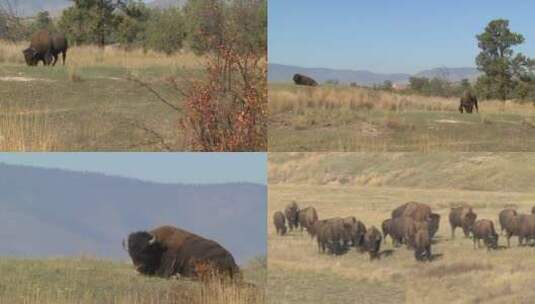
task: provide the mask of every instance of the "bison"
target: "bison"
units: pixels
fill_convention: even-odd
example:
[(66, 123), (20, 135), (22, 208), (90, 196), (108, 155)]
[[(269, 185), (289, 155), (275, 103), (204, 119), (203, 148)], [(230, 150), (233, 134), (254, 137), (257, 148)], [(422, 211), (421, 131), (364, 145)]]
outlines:
[(319, 250), (323, 252), (327, 251), (331, 254), (341, 254), (347, 251), (348, 246), (352, 239), (351, 236), (351, 225), (345, 222), (344, 223), (344, 219), (338, 217), (319, 221), (315, 223), (314, 228), (317, 234), (317, 239)]
[(351, 241), (351, 246), (355, 247), (359, 247), (363, 245), (363, 238), (366, 232), (366, 228), (364, 224), (353, 216), (343, 218), (344, 228), (344, 236), (349, 234), (349, 238), (345, 240), (347, 246)]
[(297, 203), (293, 201), (287, 205), (284, 211), (284, 213), (286, 217), (288, 224), (290, 232), (291, 231), (298, 228), (298, 213), (299, 209)]
[(365, 250), (369, 253), (370, 259), (374, 259), (379, 257), (379, 253), (382, 240), (381, 233), (375, 226), (373, 226), (369, 228), (364, 236), (364, 244)]
[(478, 101), (476, 96), (469, 91), (467, 91), (469, 90), (465, 91), (460, 99), (459, 110), (462, 115), (464, 109), (467, 113), (472, 113), (474, 106), (476, 110), (477, 113), (478, 111)]
[(287, 231), (286, 222), (284, 214), (280, 211), (276, 211), (273, 216), (273, 223), (276, 229), (276, 233), (282, 236), (283, 235), (285, 235)]
[(511, 229), (507, 233), (508, 246), (510, 246), (510, 237), (514, 235), (518, 236), (519, 244), (520, 246), (523, 245), (524, 238), (527, 242), (528, 239), (535, 238), (535, 215), (531, 214), (519, 214), (519, 215), (511, 217), (507, 225), (507, 229)]
[(475, 214), (470, 206), (460, 206), (462, 207), (451, 208), (449, 215), (449, 221), (451, 226), (452, 234), (452, 238), (454, 238), (455, 229), (458, 227), (462, 227), (465, 237), (468, 237), (471, 230), (471, 228), (477, 217), (477, 214)]
[(49, 65), (53, 59), (52, 50), (52, 36), (48, 30), (40, 30), (34, 34), (31, 38), (31, 42), (29, 47), (22, 51), (26, 62), (28, 66), (36, 66), (40, 60), (45, 65)]
[(483, 239), (486, 246), (488, 250), (492, 249), (496, 249), (498, 246), (498, 236), (494, 228), (494, 225), (492, 221), (486, 219), (482, 219), (477, 221), (473, 224), (472, 231), (473, 236), (474, 250), (477, 242), (477, 248), (481, 247), (480, 246), (480, 240)]
[(52, 39), (51, 54), (55, 60), (51, 63), (54, 67), (58, 59), (58, 56), (61, 52), (62, 56), (62, 61), (63, 65), (65, 65), (67, 52), (68, 48), (68, 42), (64, 34), (60, 33), (59, 33), (52, 34), (51, 39)]
[(313, 227), (314, 222), (318, 221), (318, 217), (316, 209), (313, 207), (308, 207), (298, 211), (298, 223), (301, 229), (301, 230), (306, 229), (309, 235), (312, 237), (314, 236)]
[(311, 86), (318, 86), (318, 83), (313, 79), (307, 76), (300, 74), (294, 74), (293, 79), (293, 80), (296, 85)]
[(202, 237), (187, 231), (171, 226), (162, 226), (150, 231), (140, 231), (132, 233), (128, 236), (127, 242), (123, 241), (123, 245), (129, 254), (137, 271), (141, 274), (166, 278), (176, 275), (195, 278), (202, 278), (206, 271), (214, 272), (225, 277), (236, 278), (240, 276), (240, 271), (231, 253), (216, 242)]
[(415, 259), (418, 261), (431, 260), (431, 239), (429, 231), (426, 227), (422, 226), (415, 232), (413, 239), (413, 243)]
[(505, 229), (506, 233), (508, 229), (508, 223), (510, 223), (510, 220), (512, 217), (517, 215), (517, 211), (515, 209), (509, 208), (505, 208), (507, 209), (503, 209), (499, 214), (499, 221), (502, 235)]
[(414, 202), (409, 202), (400, 206), (392, 211), (392, 218), (400, 217), (404, 216), (409, 217), (417, 221), (429, 221), (431, 213), (431, 208), (427, 205), (422, 203)]

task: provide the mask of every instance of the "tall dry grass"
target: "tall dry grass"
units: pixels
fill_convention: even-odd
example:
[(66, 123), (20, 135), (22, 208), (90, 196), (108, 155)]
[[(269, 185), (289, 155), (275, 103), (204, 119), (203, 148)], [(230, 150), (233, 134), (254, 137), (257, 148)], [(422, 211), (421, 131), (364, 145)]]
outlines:
[[(188, 51), (183, 51), (170, 55), (149, 50), (135, 49), (128, 50), (117, 46), (108, 46), (101, 48), (95, 46), (90, 45), (86, 46), (71, 46), (68, 51), (67, 58), (67, 65), (74, 65), (80, 68), (89, 67), (107, 67), (111, 66), (132, 69), (139, 69), (159, 67), (189, 69), (196, 69), (202, 67), (205, 61), (204, 57), (196, 55), (192, 52)], [(22, 64), (25, 62), (22, 54), (22, 50), (29, 46), (29, 42), (22, 42), (14, 43), (0, 40), (0, 63), (11, 63)], [(60, 57), (58, 63), (61, 64)]]
[(58, 140), (59, 136), (59, 130), (55, 129), (49, 121), (45, 110), (37, 111), (33, 111), (23, 110), (16, 107), (4, 104), (0, 106), (0, 151), (11, 151), (15, 152), (32, 151), (36, 152), (41, 151), (52, 151), (60, 149), (61, 146)]
[[(359, 111), (381, 110), (394, 112), (413, 111), (437, 111), (454, 112), (458, 111), (458, 98), (451, 98), (415, 95), (405, 95), (393, 92), (375, 90), (366, 88), (338, 87), (281, 87), (271, 86), (269, 93), (269, 110), (271, 115), (292, 112), (302, 112), (308, 109), (320, 109), (324, 110), (339, 109)], [(535, 113), (535, 106), (531, 103), (519, 103), (511, 100), (504, 102), (497, 100), (486, 100), (479, 103), (484, 112), (504, 112), (522, 114), (528, 112)]]
[(84, 257), (80, 258), (34, 259), (0, 258), (0, 270), (3, 274), (0, 278), (0, 304), (70, 304), (74, 303), (83, 304), (186, 304), (255, 304), (264, 302), (264, 291), (262, 287), (240, 282), (236, 283), (223, 280), (215, 277), (205, 282), (186, 279), (164, 279), (144, 276), (136, 273), (130, 264), (114, 262)]

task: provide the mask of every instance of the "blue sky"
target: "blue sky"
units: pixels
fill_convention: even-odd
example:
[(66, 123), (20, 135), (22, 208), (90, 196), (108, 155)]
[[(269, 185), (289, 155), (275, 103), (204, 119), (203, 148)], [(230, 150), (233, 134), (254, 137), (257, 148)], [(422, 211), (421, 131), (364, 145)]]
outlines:
[(265, 153), (0, 153), (0, 163), (16, 164), (52, 168), (57, 168), (78, 171), (88, 171), (136, 178), (149, 181), (171, 183), (214, 183), (237, 182), (249, 182), (266, 184), (267, 157)]
[(358, 0), (269, 0), (268, 34), (269, 40), (269, 62), (312, 67), (323, 67), (355, 69), (391, 73), (395, 72), (412, 73), (425, 69), (444, 66), (453, 67), (475, 66), (474, 59), (478, 52), (475, 35), (481, 33), (489, 21), (498, 18), (510, 19), (510, 29), (524, 35), (526, 41), (518, 50), (531, 57), (535, 57), (535, 1), (512, 0), (508, 1), (484, 0), (459, 1), (381, 0), (366, 1)]

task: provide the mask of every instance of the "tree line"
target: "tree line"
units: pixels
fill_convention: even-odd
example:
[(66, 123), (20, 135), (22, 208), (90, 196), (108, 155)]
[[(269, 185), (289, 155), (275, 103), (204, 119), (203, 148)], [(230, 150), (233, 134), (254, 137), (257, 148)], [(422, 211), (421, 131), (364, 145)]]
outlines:
[(224, 40), (233, 39), (238, 48), (246, 51), (265, 52), (267, 48), (267, 0), (190, 0), (182, 7), (173, 7), (166, 9), (149, 8), (142, 0), (70, 0), (74, 3), (62, 12), (58, 18), (52, 18), (48, 11), (41, 12), (32, 18), (17, 17), (12, 10), (0, 7), (0, 38), (14, 41), (29, 40), (32, 33), (39, 29), (46, 29), (65, 32), (72, 45), (94, 44), (102, 47), (111, 44), (119, 44), (126, 48), (140, 47), (170, 54), (187, 47), (197, 54), (202, 54), (222, 44)]

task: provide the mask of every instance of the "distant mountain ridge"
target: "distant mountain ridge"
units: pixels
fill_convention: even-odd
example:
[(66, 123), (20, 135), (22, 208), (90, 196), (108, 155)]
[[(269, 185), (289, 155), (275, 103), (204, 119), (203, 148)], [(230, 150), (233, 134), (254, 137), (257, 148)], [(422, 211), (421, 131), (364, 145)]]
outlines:
[(115, 259), (128, 257), (120, 242), (130, 232), (149, 229), (164, 224), (175, 225), (219, 242), (233, 253), (238, 262), (244, 262), (255, 256), (266, 254), (266, 226), (258, 224), (265, 221), (266, 185), (242, 183), (203, 185), (163, 184), (100, 174), (0, 164), (0, 255), (36, 257), (77, 255), (84, 254)]
[[(403, 73), (394, 73), (390, 74), (380, 73), (375, 73), (370, 71), (364, 70), (334, 69), (324, 68), (306, 68), (295, 66), (270, 63), (268, 67), (268, 82), (291, 82), (294, 73), (299, 73), (307, 75), (322, 83), (329, 80), (337, 80), (342, 83), (348, 84), (354, 82), (360, 85), (370, 86), (376, 84), (381, 84), (388, 80), (398, 84), (408, 84), (409, 78), (414, 75)], [(431, 78), (436, 77), (445, 79), (454, 82), (462, 80), (463, 78), (474, 79), (479, 75), (479, 71), (475, 68), (467, 67), (453, 68), (442, 67), (421, 71), (413, 76)]]

